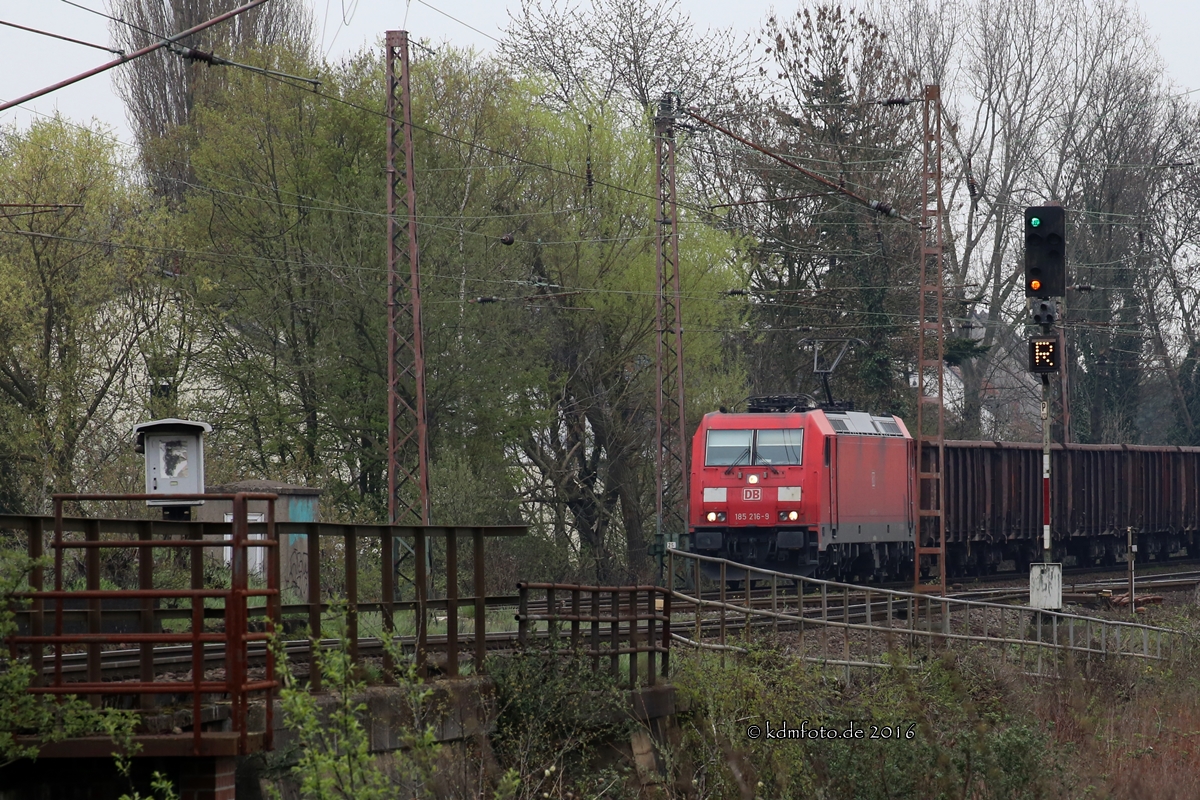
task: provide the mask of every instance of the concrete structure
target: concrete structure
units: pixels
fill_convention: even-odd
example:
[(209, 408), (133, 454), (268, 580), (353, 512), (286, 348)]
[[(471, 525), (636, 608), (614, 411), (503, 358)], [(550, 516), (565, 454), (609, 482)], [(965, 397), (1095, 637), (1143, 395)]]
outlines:
[[(278, 494), (279, 498), (275, 505), (276, 522), (320, 522), (319, 503), (320, 489), (267, 480), (246, 480), (209, 487), (209, 493), (261, 492)], [(306, 537), (301, 534), (290, 534), (285, 536), (280, 549), (280, 583), (285, 593), (284, 602), (306, 602), (308, 598), (308, 555)], [(229, 522), (232, 518), (232, 500), (209, 500), (197, 510), (193, 518), (200, 522)], [(248, 506), (250, 524), (266, 521), (267, 501), (249, 501)], [(262, 551), (251, 550), (250, 573), (262, 573)], [(251, 537), (261, 537), (262, 533), (252, 533)]]

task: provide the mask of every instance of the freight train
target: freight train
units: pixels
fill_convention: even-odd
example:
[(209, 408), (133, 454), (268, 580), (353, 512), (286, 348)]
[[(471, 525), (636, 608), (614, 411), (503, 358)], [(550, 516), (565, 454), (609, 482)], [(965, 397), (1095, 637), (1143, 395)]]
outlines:
[[(773, 570), (847, 580), (895, 580), (912, 578), (916, 517), (916, 444), (900, 417), (806, 404), (804, 398), (751, 398), (745, 413), (707, 413), (692, 440), (688, 527), (693, 551)], [(1052, 456), (1052, 556), (1070, 566), (1110, 565), (1124, 559), (1131, 529), (1136, 538), (1139, 561), (1200, 554), (1200, 448), (1111, 445), (1054, 445)], [(1038, 444), (965, 441), (945, 441), (945, 514), (948, 574), (955, 577), (993, 573), (1004, 567), (1023, 571), (1042, 555), (1042, 446)]]

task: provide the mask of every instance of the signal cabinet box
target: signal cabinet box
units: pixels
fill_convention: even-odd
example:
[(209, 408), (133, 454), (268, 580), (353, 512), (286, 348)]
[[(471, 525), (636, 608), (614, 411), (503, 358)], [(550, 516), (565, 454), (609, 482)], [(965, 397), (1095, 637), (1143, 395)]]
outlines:
[(1046, 610), (1062, 610), (1062, 563), (1031, 563), (1030, 568), (1030, 607)]
[[(207, 423), (176, 419), (163, 419), (140, 424), (133, 429), (140, 450), (145, 454), (145, 493), (150, 494), (172, 495), (177, 494), (200, 494), (205, 491), (204, 470), (203, 436), (213, 428)], [(203, 500), (152, 499), (147, 501), (148, 506), (203, 505)]]

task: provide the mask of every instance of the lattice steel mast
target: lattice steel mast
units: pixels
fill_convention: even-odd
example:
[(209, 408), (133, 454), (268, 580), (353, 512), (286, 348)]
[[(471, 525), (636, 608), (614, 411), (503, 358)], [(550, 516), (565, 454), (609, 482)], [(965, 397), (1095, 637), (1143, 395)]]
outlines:
[(669, 91), (661, 98), (655, 122), (655, 175), (658, 194), (656, 221), (656, 266), (657, 282), (656, 329), (658, 334), (656, 350), (656, 544), (660, 557), (668, 541), (677, 542), (687, 534), (688, 490), (688, 453), (687, 449), (679, 255), (675, 155), (676, 148), (675, 123), (677, 96)]
[[(425, 369), (422, 339), (419, 256), (416, 222), (414, 168), (408, 37), (407, 31), (387, 31), (386, 40), (387, 183), (388, 313), (389, 324), (388, 397), (389, 421), (388, 456), (388, 510), (392, 524), (430, 524), (428, 457), (425, 391)], [(408, 270), (400, 268), (406, 251)], [(398, 150), (404, 162), (397, 168)]]
[[(917, 404), (915, 437), (917, 469), (917, 524), (914, 558), (914, 586), (917, 591), (944, 594), (946, 585), (946, 562), (943, 470), (945, 453), (944, 440), (945, 427), (944, 362), (945, 351), (943, 242), (945, 213), (942, 198), (942, 120), (939, 85), (927, 85), (924, 92), (923, 115), (923, 155), (917, 361)], [(937, 582), (921, 583), (922, 558), (929, 558), (932, 576)]]

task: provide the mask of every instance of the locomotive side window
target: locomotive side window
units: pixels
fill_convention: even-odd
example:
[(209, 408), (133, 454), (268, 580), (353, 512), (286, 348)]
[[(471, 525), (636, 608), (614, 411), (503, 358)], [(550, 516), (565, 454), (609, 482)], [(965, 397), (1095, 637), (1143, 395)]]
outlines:
[(757, 431), (754, 464), (759, 465), (801, 465), (802, 459), (803, 429), (765, 429)]
[(707, 437), (705, 461), (706, 466), (730, 466), (736, 464), (750, 464), (752, 430), (708, 430)]

